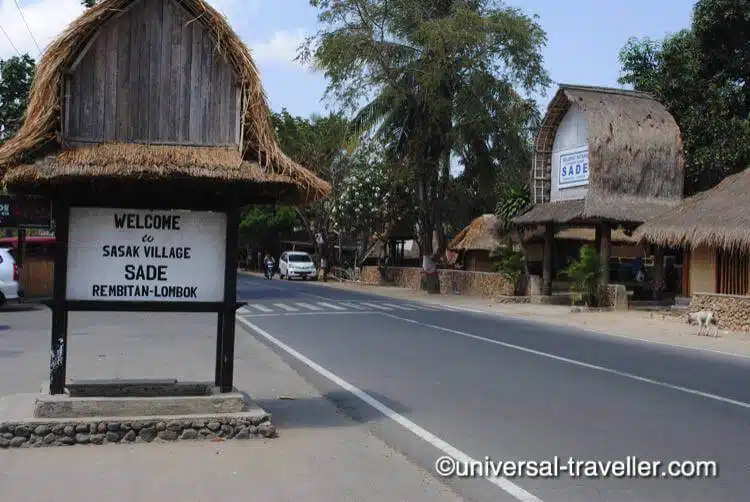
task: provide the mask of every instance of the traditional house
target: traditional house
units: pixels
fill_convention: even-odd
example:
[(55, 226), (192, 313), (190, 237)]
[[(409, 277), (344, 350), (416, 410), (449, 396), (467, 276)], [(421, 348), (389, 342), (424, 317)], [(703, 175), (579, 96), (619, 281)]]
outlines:
[[(686, 199), (677, 207), (645, 223), (636, 230), (634, 237), (646, 242), (663, 246), (683, 247), (687, 249), (687, 256), (683, 279), (688, 294), (705, 293), (714, 293), (745, 296), (750, 295), (750, 205), (747, 198), (750, 191), (750, 168), (725, 179), (715, 187)], [(750, 319), (750, 310), (747, 315)]]
[(491, 252), (502, 244), (499, 229), (499, 219), (493, 214), (485, 214), (476, 218), (453, 238), (447, 246), (448, 250), (459, 253), (458, 260), (463, 266), (464, 271), (495, 272), (494, 265), (490, 257)]
[(643, 222), (678, 204), (682, 198), (684, 182), (684, 152), (679, 128), (665, 107), (645, 93), (624, 90), (562, 84), (550, 103), (535, 142), (535, 150), (531, 175), (533, 208), (513, 220), (520, 227), (544, 226), (543, 279), (543, 294), (551, 294), (553, 273), (563, 265), (553, 262), (555, 233), (566, 228), (595, 228), (597, 246), (603, 262), (601, 283), (608, 284), (613, 229), (622, 228), (629, 232)]
[(9, 190), (71, 200), (80, 206), (93, 198), (121, 205), (134, 200), (156, 200), (179, 207), (187, 200), (209, 207), (221, 207), (227, 203), (305, 203), (326, 195), (331, 186), (288, 158), (278, 147), (258, 72), (247, 48), (220, 13), (203, 0), (102, 0), (83, 14), (47, 48), (38, 65), (25, 120), (18, 134), (0, 147), (0, 177)]

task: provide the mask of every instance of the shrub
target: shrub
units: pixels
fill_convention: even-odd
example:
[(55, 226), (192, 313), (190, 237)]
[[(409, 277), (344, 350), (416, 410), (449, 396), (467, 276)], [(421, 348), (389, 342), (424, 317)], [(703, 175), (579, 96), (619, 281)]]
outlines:
[(494, 261), (495, 270), (506, 278), (512, 284), (516, 293), (518, 293), (520, 281), (523, 275), (524, 267), (524, 261), (523, 253), (513, 249), (509, 246), (502, 246), (497, 248), (490, 254), (490, 258)]
[(580, 250), (579, 259), (572, 262), (561, 274), (573, 281), (570, 291), (576, 293), (575, 299), (579, 301), (583, 301), (586, 306), (593, 307), (598, 307), (600, 303), (599, 280), (601, 265), (601, 260), (599, 256), (593, 248), (589, 246), (582, 246)]

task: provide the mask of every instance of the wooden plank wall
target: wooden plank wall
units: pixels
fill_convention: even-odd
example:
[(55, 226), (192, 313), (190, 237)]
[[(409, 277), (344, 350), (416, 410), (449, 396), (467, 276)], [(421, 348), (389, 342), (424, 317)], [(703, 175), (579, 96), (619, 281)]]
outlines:
[(105, 23), (69, 77), (69, 95), (66, 140), (76, 142), (122, 142), (212, 146), (238, 146), (238, 89), (233, 69), (217, 50), (212, 35), (199, 20), (194, 20), (188, 12), (173, 0), (141, 0), (128, 10)]

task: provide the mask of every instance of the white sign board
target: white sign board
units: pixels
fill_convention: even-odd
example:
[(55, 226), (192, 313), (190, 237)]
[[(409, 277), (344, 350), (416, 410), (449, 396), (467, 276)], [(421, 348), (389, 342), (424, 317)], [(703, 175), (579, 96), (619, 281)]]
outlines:
[(587, 185), (589, 177), (588, 152), (588, 147), (583, 147), (572, 150), (564, 151), (559, 153), (560, 161), (559, 167), (558, 188), (564, 188)]
[(70, 209), (66, 292), (68, 300), (175, 302), (223, 302), (224, 293), (225, 253), (227, 222), (225, 213), (168, 210), (164, 211), (76, 207)]

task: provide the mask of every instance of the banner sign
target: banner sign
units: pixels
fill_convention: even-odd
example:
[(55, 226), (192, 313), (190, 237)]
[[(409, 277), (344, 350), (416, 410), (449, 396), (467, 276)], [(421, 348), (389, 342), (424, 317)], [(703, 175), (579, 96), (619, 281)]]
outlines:
[(67, 272), (67, 299), (97, 301), (140, 301), (221, 302), (224, 298), (225, 250), (227, 225), (226, 214), (217, 212), (181, 211), (160, 211), (102, 208), (72, 207), (70, 215)]
[(566, 188), (587, 185), (589, 177), (588, 152), (588, 147), (583, 147), (572, 150), (560, 152), (560, 160), (558, 184), (559, 188)]

